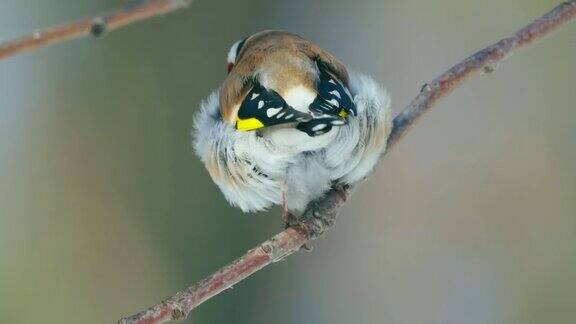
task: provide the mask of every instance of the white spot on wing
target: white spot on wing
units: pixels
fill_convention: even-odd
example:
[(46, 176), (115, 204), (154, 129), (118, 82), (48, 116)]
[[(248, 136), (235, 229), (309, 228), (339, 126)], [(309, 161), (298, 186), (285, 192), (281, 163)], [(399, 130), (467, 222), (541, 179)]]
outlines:
[(331, 80), (330, 78), (329, 83), (336, 84), (336, 83), (332, 78)]
[(251, 100), (253, 100), (257, 98), (260, 94), (256, 93), (254, 93), (251, 98)]
[(264, 101), (260, 100), (262, 101), (259, 101), (258, 105), (258, 109), (259, 109), (263, 108), (265, 104)]
[(341, 95), (340, 94), (337, 90), (334, 90), (330, 92), (329, 93), (335, 96), (340, 99), (341, 99)]
[(339, 103), (336, 99), (332, 99), (328, 101), (331, 105), (338, 107), (339, 107)]
[(344, 88), (345, 91), (347, 95), (351, 98), (352, 98), (352, 94), (350, 92), (348, 88)]
[(269, 118), (275, 115), (281, 110), (282, 110), (282, 107), (278, 108), (271, 108), (267, 109), (266, 113)]
[(318, 131), (323, 129), (326, 128), (327, 125), (325, 124), (319, 124), (315, 126), (312, 129), (312, 131)]
[(280, 118), (285, 115), (285, 112), (283, 112), (279, 113), (276, 117), (276, 118)]

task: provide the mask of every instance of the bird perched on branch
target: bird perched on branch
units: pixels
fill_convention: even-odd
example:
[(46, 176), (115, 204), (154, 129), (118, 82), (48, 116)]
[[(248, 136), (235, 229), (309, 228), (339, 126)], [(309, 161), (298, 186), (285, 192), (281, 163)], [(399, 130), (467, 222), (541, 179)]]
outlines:
[(282, 205), (285, 217), (288, 212), (302, 212), (309, 202), (320, 197), (333, 186), (353, 184), (365, 178), (373, 169), (385, 147), (391, 128), (390, 100), (387, 92), (369, 77), (348, 71), (339, 60), (313, 43), (297, 35), (279, 31), (264, 31), (237, 42), (231, 48), (228, 55), (228, 75), (221, 87), (213, 92), (203, 103), (195, 118), (194, 147), (211, 176), (229, 202), (246, 212), (263, 210), (275, 205)]

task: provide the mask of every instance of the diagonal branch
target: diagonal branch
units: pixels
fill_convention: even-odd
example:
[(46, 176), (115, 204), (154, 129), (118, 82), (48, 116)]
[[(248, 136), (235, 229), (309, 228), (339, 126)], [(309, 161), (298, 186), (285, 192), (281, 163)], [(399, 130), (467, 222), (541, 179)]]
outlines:
[[(331, 226), (352, 188), (333, 188), (323, 198), (311, 203), (303, 216), (303, 221), (281, 232), (269, 240), (263, 243), (240, 258), (201, 281), (158, 304), (140, 313), (120, 320), (119, 323), (152, 324), (185, 319), (192, 310), (205, 301), (236, 284), (262, 268), (297, 251), (309, 240), (317, 237)], [(453, 91), (468, 78), (486, 72), (492, 72), (495, 65), (510, 55), (513, 51), (527, 46), (548, 36), (576, 18), (576, 0), (565, 2), (510, 36), (470, 56), (424, 86), (416, 97), (394, 120), (392, 132), (388, 140), (388, 149), (396, 145), (423, 114), (428, 111), (437, 101)]]
[(392, 132), (388, 140), (388, 146), (394, 146), (426, 111), (430, 109), (438, 100), (450, 93), (469, 78), (484, 72), (489, 73), (493, 72), (498, 63), (510, 56), (516, 50), (527, 46), (546, 37), (559, 30), (564, 26), (576, 19), (576, 1), (572, 0), (562, 3), (549, 12), (532, 22), (509, 37), (505, 38), (490, 46), (472, 55), (448, 70), (428, 84), (424, 85), (419, 95), (394, 119)]
[(90, 18), (87, 18), (55, 27), (50, 27), (36, 31), (30, 35), (0, 43), (0, 60), (13, 56), (17, 54), (29, 51), (52, 44), (89, 36), (91, 35), (96, 37), (100, 36), (106, 32), (111, 31), (132, 23), (187, 7), (193, 0), (131, 0), (124, 7), (102, 15)]

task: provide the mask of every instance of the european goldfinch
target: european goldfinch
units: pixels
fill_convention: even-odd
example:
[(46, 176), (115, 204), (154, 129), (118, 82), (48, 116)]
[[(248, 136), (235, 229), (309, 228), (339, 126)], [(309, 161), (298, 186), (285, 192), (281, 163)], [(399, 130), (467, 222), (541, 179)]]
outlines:
[(283, 205), (285, 212), (302, 212), (309, 202), (320, 197), (334, 185), (354, 184), (367, 176), (373, 169), (385, 147), (391, 128), (390, 100), (387, 92), (369, 77), (356, 73), (349, 73), (339, 60), (313, 43), (297, 35), (280, 31), (263, 31), (235, 43), (228, 54), (228, 75), (221, 87), (213, 92), (202, 104), (196, 116), (193, 134), (195, 151), (205, 165), (212, 178), (229, 202), (246, 212), (263, 210), (275, 205)]

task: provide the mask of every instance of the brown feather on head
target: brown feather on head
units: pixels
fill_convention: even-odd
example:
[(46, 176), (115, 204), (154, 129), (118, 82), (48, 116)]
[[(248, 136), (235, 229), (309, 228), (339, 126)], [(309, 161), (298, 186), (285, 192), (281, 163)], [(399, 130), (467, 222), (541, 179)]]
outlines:
[(229, 73), (220, 90), (220, 110), (222, 118), (233, 125), (236, 120), (238, 109), (250, 89), (250, 80), (258, 77), (260, 70), (268, 68), (273, 69), (275, 73), (277, 87), (276, 91), (282, 95), (282, 86), (297, 83), (304, 84), (312, 88), (314, 83), (314, 76), (306, 75), (305, 71), (300, 70), (297, 64), (290, 65), (288, 64), (292, 59), (303, 60), (312, 64), (317, 60), (323, 61), (332, 74), (348, 87), (349, 79), (347, 71), (344, 65), (332, 55), (310, 41), (291, 33), (281, 31), (269, 30), (257, 33), (239, 42), (235, 43), (230, 52), (234, 54), (229, 56)]

